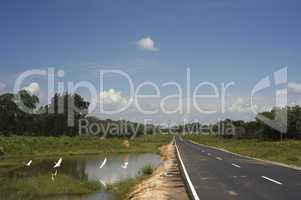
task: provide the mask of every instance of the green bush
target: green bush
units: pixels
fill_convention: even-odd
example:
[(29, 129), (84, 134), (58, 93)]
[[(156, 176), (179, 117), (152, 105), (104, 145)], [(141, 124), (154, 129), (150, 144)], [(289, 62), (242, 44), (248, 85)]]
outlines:
[(147, 165), (143, 167), (141, 171), (142, 175), (151, 175), (153, 172), (154, 171), (152, 166), (151, 165)]

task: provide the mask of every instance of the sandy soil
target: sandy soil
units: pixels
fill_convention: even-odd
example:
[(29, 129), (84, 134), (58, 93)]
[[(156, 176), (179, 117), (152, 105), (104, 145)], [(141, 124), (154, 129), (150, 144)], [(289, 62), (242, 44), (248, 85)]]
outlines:
[(130, 193), (127, 199), (130, 200), (189, 200), (179, 171), (176, 157), (175, 148), (172, 144), (164, 146), (160, 149), (163, 162), (154, 172), (152, 176), (141, 183), (134, 188), (133, 192)]

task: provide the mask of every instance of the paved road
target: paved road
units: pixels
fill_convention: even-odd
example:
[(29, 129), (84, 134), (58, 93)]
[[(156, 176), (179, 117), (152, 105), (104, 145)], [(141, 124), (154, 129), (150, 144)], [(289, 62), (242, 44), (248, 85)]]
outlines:
[(199, 199), (204, 200), (281, 200), (301, 200), (301, 171), (297, 170), (270, 164), (247, 158), (211, 148), (194, 144), (179, 137), (177, 137), (176, 142), (179, 153), (193, 186)]

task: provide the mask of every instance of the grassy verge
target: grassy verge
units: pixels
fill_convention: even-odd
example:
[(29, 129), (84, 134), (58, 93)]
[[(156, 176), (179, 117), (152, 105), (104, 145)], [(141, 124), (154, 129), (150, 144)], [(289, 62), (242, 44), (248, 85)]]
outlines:
[(40, 175), (35, 177), (22, 179), (12, 180), (4, 180), (4, 179), (0, 181), (1, 185), (0, 190), (0, 199), (29, 199), (27, 200), (43, 199), (47, 197), (52, 197), (60, 195), (79, 195), (88, 194), (96, 191), (101, 189), (100, 183), (96, 182), (81, 181), (65, 175), (59, 175), (52, 182), (51, 176)]
[(278, 141), (264, 141), (256, 139), (227, 139), (217, 136), (193, 135), (186, 135), (185, 138), (193, 141), (198, 143), (212, 146), (225, 149), (232, 152), (240, 154), (258, 158), (297, 166), (301, 166), (301, 141), (291, 140), (286, 140), (281, 143)]

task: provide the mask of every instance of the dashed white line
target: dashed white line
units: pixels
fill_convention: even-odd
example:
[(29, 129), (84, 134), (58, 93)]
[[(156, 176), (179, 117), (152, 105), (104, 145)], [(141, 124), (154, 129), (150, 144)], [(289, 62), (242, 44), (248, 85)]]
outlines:
[(242, 167), (236, 164), (232, 163), (232, 166), (239, 168), (240, 168)]
[(284, 184), (280, 182), (273, 179), (269, 178), (265, 176), (261, 176), (262, 178), (270, 181), (279, 185), (280, 185)]
[(217, 160), (224, 160), (220, 157), (216, 157)]
[(203, 153), (206, 151), (202, 150), (202, 154)]
[(211, 156), (210, 152), (209, 154), (208, 152), (208, 156)]

